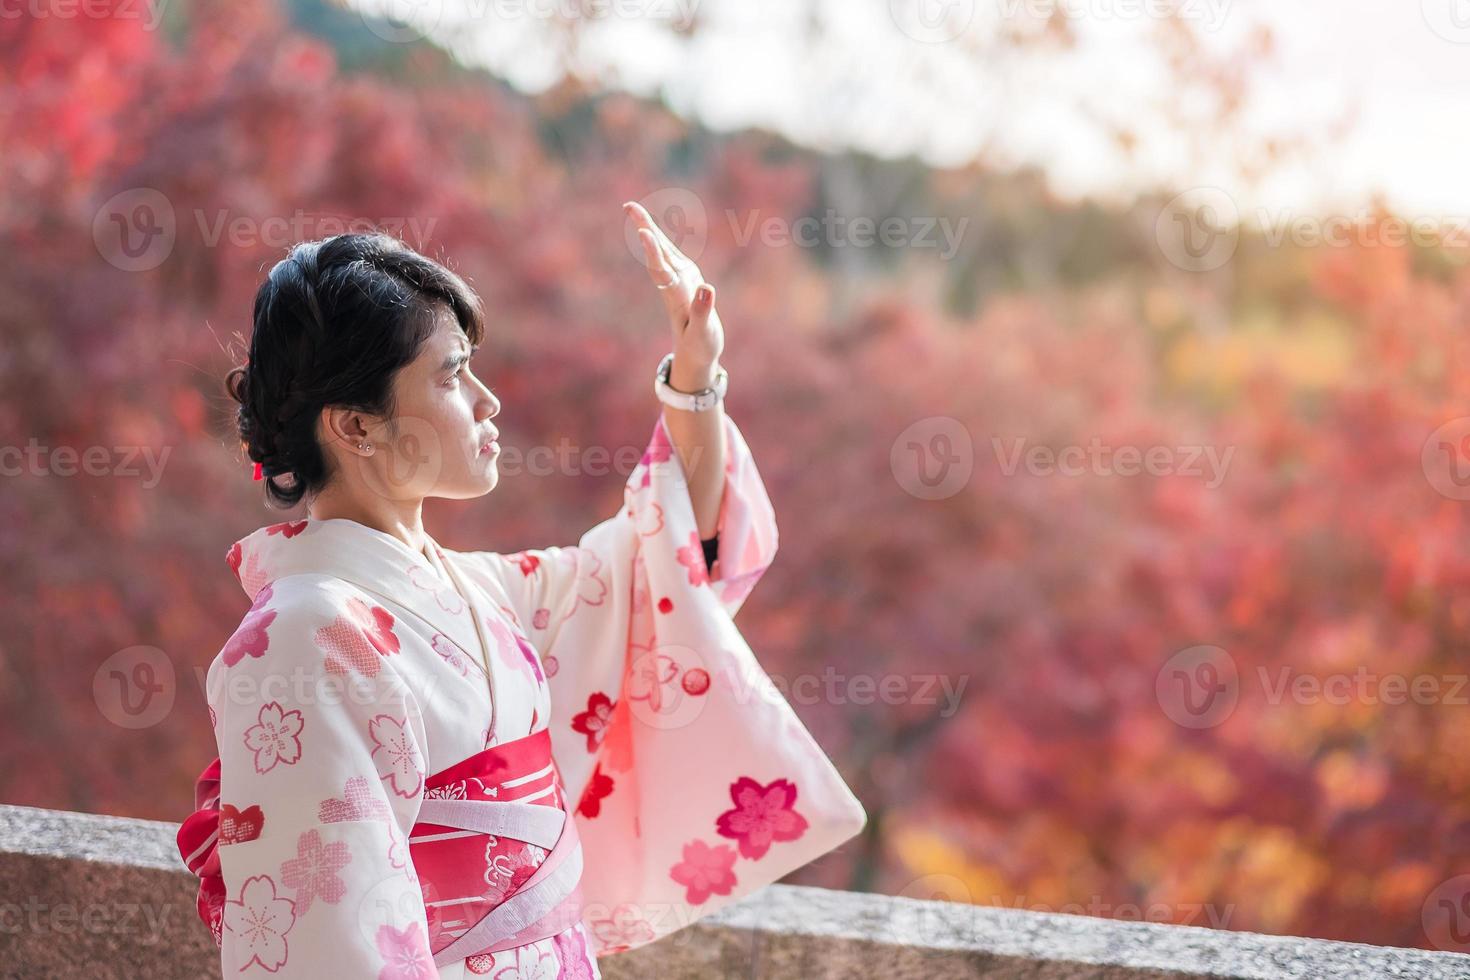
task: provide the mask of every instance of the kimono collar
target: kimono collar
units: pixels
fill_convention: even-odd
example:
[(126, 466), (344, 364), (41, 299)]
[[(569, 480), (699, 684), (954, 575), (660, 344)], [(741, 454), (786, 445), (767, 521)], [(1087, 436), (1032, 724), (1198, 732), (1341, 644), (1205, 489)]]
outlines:
[[(473, 665), (482, 664), (482, 648), (471, 608), (451, 582), (447, 582), (427, 557), (390, 534), (346, 518), (296, 520), (262, 527), (234, 543), (226, 559), (253, 605), (270, 596), (269, 585), (290, 575), (313, 573), (341, 579), (368, 592), (377, 603), (385, 600), (412, 613), (457, 646)], [(426, 534), (427, 546), (436, 550), (443, 564), (450, 564), (445, 551)], [(449, 656), (438, 636), (431, 641), (441, 655)], [(498, 623), (493, 619), (486, 624), (489, 634)]]

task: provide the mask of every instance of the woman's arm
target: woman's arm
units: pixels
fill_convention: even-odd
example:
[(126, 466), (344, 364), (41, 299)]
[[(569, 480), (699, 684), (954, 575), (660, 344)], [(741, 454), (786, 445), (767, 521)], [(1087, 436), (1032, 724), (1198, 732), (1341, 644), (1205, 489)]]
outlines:
[[(650, 277), (663, 298), (673, 336), (673, 359), (668, 383), (677, 391), (692, 393), (712, 386), (719, 369), (719, 358), (723, 350), (723, 329), (714, 305), (714, 288), (705, 282), (698, 266), (675, 247), (642, 206), (629, 201), (623, 209), (637, 227)], [(700, 539), (715, 536), (725, 483), (724, 406), (719, 404), (701, 413), (663, 406), (665, 425), (685, 472)]]

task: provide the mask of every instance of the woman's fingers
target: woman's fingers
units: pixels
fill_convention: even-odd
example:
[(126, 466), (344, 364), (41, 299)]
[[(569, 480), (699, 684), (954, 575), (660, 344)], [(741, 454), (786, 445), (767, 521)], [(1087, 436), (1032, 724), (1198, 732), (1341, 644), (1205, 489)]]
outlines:
[(697, 265), (681, 252), (668, 237), (643, 206), (636, 202), (629, 202), (627, 207), (640, 229), (646, 229), (655, 236), (666, 263), (682, 276), (688, 276), (692, 270), (697, 278)]

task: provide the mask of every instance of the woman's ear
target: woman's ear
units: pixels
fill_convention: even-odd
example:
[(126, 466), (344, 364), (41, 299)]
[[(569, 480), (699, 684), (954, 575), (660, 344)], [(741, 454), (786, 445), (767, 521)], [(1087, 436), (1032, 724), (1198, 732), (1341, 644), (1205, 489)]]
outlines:
[(339, 406), (324, 406), (320, 422), (323, 436), (322, 443), (325, 448), (337, 444), (354, 447), (370, 439), (365, 416), (360, 412)]

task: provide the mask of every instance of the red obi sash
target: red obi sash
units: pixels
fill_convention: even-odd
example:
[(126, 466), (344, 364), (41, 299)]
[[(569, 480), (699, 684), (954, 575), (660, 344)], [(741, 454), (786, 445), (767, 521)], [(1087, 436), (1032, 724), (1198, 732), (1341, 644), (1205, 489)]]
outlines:
[[(551, 749), (550, 732), (545, 729), (507, 743), (489, 747), (427, 778), (417, 820), (410, 831), (409, 854), (423, 894), (434, 961), (439, 966), (547, 938), (575, 925), (581, 918), (582, 849)], [(218, 844), (222, 827), (219, 799), (219, 758), (215, 758), (196, 780), (196, 811), (182, 823), (177, 838), (180, 853), (190, 871), (201, 877), (197, 910), (219, 944), (225, 891), (219, 867)]]

